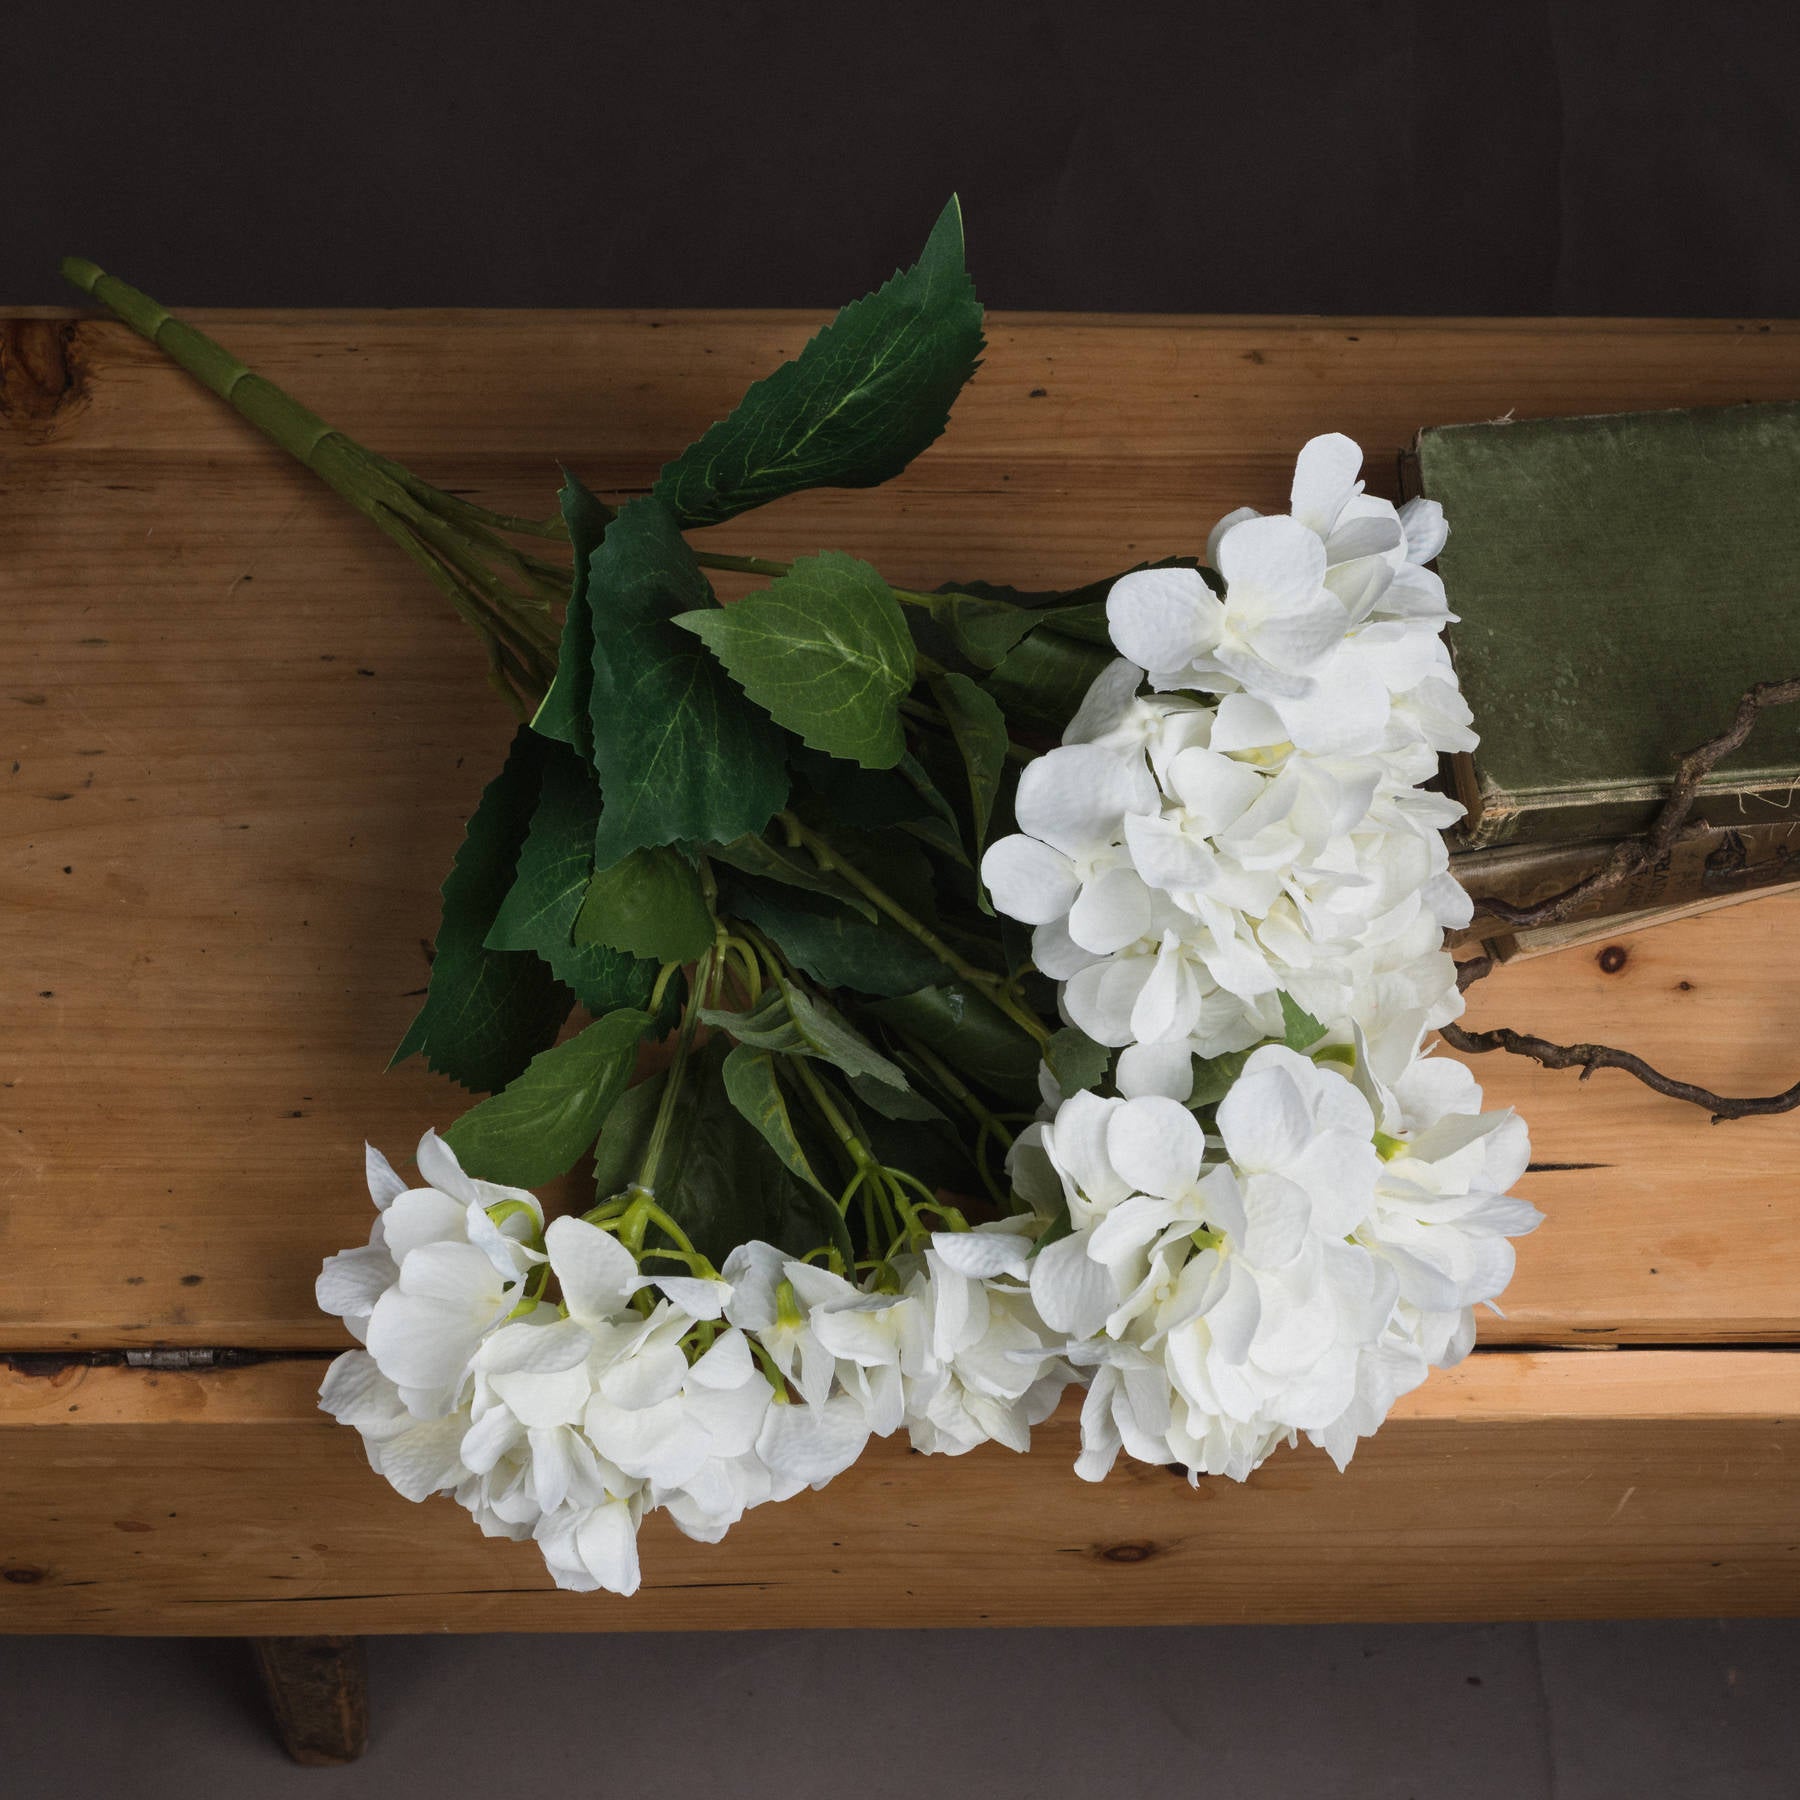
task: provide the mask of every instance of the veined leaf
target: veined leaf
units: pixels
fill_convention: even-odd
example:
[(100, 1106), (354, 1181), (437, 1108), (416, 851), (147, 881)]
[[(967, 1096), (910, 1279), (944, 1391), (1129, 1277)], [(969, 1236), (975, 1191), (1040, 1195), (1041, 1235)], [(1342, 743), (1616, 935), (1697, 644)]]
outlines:
[(861, 1010), (919, 1041), (954, 1070), (1010, 1102), (1033, 1109), (1038, 1105), (1037, 1069), (1040, 1058), (1036, 1042), (979, 993), (959, 982), (946, 982), (909, 995), (870, 1001)]
[(1024, 637), (979, 685), (1000, 706), (1007, 722), (1029, 732), (1059, 735), (1078, 709), (1092, 683), (1116, 656), (1109, 647), (1091, 644), (1046, 625)]
[(741, 693), (703, 644), (671, 622), (675, 614), (711, 603), (711, 592), (666, 506), (651, 496), (632, 502), (617, 515), (591, 560), (588, 592), (594, 631), (590, 716), (594, 755), (605, 805), (594, 844), (596, 868), (607, 868), (634, 850), (684, 840), (710, 845), (760, 833), (787, 797), (782, 734)]
[(731, 1049), (722, 1063), (722, 1078), (728, 1096), (741, 1115), (754, 1127), (791, 1172), (827, 1197), (832, 1198), (814, 1172), (797, 1135), (777, 1074), (774, 1053), (740, 1043)]
[(880, 916), (874, 906), (842, 879), (821, 870), (804, 851), (782, 849), (759, 837), (744, 837), (725, 845), (712, 847), (705, 853), (713, 860), (750, 875), (761, 877), (837, 900), (873, 922)]
[(600, 945), (659, 963), (685, 963), (699, 958), (714, 941), (715, 925), (696, 870), (675, 850), (661, 848), (636, 850), (616, 864), (591, 874), (574, 923), (575, 942), (580, 945)]
[(600, 813), (599, 792), (591, 769), (566, 745), (545, 744), (539, 796), (513, 882), (485, 938), (488, 950), (534, 951), (574, 993), (583, 1006), (598, 1018), (618, 1007), (647, 1005), (657, 974), (657, 967), (599, 943), (576, 944), (571, 932), (592, 872), (594, 836)]
[(826, 987), (845, 987), (870, 996), (902, 994), (948, 977), (950, 971), (922, 945), (893, 926), (871, 923), (844, 910), (752, 891), (741, 886), (732, 900), (732, 912), (761, 928), (793, 963)]
[(588, 598), (589, 561), (615, 514), (565, 469), (559, 503), (573, 550), (572, 586), (563, 628), (555, 679), (531, 724), (540, 734), (567, 744), (587, 762), (593, 758), (589, 705), (593, 652), (592, 616)]
[(548, 743), (521, 725), (502, 770), (484, 790), (442, 891), (443, 907), (427, 995), (391, 1062), (422, 1053), (429, 1067), (480, 1093), (504, 1089), (554, 1037), (573, 1004), (573, 995), (534, 953), (487, 949), (484, 941), (509, 891), (538, 796)]
[(505, 1089), (466, 1112), (444, 1134), (465, 1170), (477, 1178), (534, 1188), (568, 1170), (591, 1145), (609, 1113), (628, 1085), (635, 1065), (639, 1039), (652, 1023), (647, 1012), (623, 1008), (605, 1016), (568, 1041), (540, 1053)]
[(974, 831), (973, 853), (978, 862), (986, 843), (988, 829), (1005, 765), (1008, 743), (1005, 717), (998, 703), (967, 676), (953, 672), (932, 680), (932, 692), (950, 728), (966, 769)]
[(898, 473), (942, 432), (957, 394), (975, 369), (982, 347), (982, 311), (964, 268), (961, 211), (954, 197), (941, 214), (917, 264), (889, 280), (880, 290), (844, 308), (794, 359), (751, 387), (735, 410), (662, 471), (654, 491), (686, 526), (712, 524), (792, 492), (819, 486), (870, 487)]
[[(622, 1193), (638, 1180), (666, 1080), (666, 1071), (659, 1071), (628, 1087), (614, 1105), (601, 1130), (595, 1148), (594, 1172), (596, 1199), (602, 1202)], [(662, 1153), (664, 1166), (658, 1175), (659, 1188), (678, 1164), (686, 1143), (680, 1132), (670, 1132)]]
[(752, 701), (812, 748), (872, 769), (886, 769), (899, 761), (906, 748), (897, 705), (914, 680), (915, 652), (899, 603), (874, 568), (841, 552), (830, 551), (794, 562), (788, 574), (726, 608), (711, 607), (678, 615), (673, 622), (703, 639)]

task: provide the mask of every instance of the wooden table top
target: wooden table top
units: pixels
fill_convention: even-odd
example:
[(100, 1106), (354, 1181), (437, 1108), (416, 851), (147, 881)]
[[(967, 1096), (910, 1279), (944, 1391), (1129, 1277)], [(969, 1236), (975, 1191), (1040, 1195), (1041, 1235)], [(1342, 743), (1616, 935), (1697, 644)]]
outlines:
[[(162, 1346), (320, 1352), (346, 1341), (311, 1299), (321, 1257), (366, 1235), (362, 1138), (398, 1157), (465, 1097), (416, 1066), (383, 1073), (424, 985), (439, 880), (510, 730), (470, 637), (389, 544), (124, 327), (43, 311), (0, 319), (0, 968), (0, 1350), (48, 1353)], [(1617, 1429), (1619, 1489), (1662, 1480), (1657, 1417), (1698, 1420), (1763, 1473), (1729, 1577), (1748, 1611), (1795, 1590), (1779, 1422), (1800, 1417), (1800, 1361), (1764, 1349), (1800, 1340), (1800, 1115), (1719, 1126), (1610, 1072), (1586, 1084), (1497, 1055), (1479, 1061), (1491, 1103), (1521, 1107), (1538, 1159), (1521, 1190), (1548, 1214), (1473, 1362), (1430, 1385), (1335, 1489), (1304, 1454), (1267, 1472), (1272, 1492), (1318, 1487), (1318, 1501), (1263, 1514), (1238, 1490), (1208, 1520), (1304, 1544), (1332, 1506), (1374, 1522), (1420, 1457), (1441, 1470), (1479, 1422), (1541, 1423), (1511, 1473), (1550, 1507), (1483, 1538), (1490, 1574), (1455, 1585), (1472, 1530), (1439, 1543), (1439, 1586), (1407, 1600), (1380, 1559), (1340, 1583), (1258, 1609), (1213, 1586), (1205, 1600), (1098, 1602), (1060, 1561), (1079, 1501), (1135, 1539), (1174, 1532), (1175, 1483), (1150, 1470), (1087, 1502), (1057, 1467), (1042, 1566), (1023, 1562), (992, 1617), (1105, 1617), (1508, 1616), (1546, 1608), (1518, 1571), (1530, 1536), (1582, 1568), (1618, 1494), (1588, 1496), (1580, 1450), (1601, 1418)], [(781, 556), (840, 546), (914, 586), (972, 576), (1037, 586), (1076, 582), (1202, 543), (1212, 520), (1238, 503), (1280, 509), (1295, 449), (1316, 431), (1346, 430), (1368, 449), (1371, 488), (1392, 494), (1396, 454), (1420, 425), (1478, 418), (1726, 403), (1800, 396), (1800, 325), (1724, 322), (999, 317), (985, 362), (942, 442), (882, 490), (797, 496), (708, 533), (714, 549)], [(152, 1386), (122, 1369), (0, 1376), (0, 1444), (75, 1440), (107, 1467), (134, 1468), (152, 1426), (169, 1447), (68, 1526), (68, 1450), (32, 1461), (10, 1503), (46, 1521), (0, 1624), (128, 1630), (339, 1629), (541, 1624), (530, 1552), (482, 1544), (452, 1507), (406, 1508), (363, 1471), (353, 1443), (310, 1410), (314, 1361)], [(326, 418), (435, 481), (512, 512), (550, 512), (560, 459), (606, 496), (632, 493), (818, 322), (811, 314), (193, 313), (194, 320)], [(1746, 1092), (1785, 1087), (1800, 1064), (1800, 897), (1769, 898), (1630, 939), (1616, 974), (1588, 946), (1504, 970), (1473, 992), (1470, 1021), (1629, 1044), (1672, 1072)], [(667, 1593), (580, 1616), (610, 1624), (855, 1621), (804, 1569), (817, 1529), (855, 1529), (859, 1497), (912, 1483), (919, 1461), (888, 1445), (843, 1485), (742, 1527), (747, 1587), (791, 1596), (752, 1622), (674, 1595), (737, 1565), (656, 1533)], [(304, 1522), (273, 1474), (260, 1513), (236, 1488), (216, 1502), (256, 1517), (272, 1563), (251, 1583), (241, 1535), (227, 1596), (176, 1554), (164, 1592), (143, 1586), (142, 1540), (105, 1529), (105, 1514), (153, 1519), (170, 1482), (215, 1491), (225, 1427), (247, 1431), (244, 1468), (319, 1457), (321, 1499)], [(299, 1535), (319, 1554), (358, 1504), (377, 1522), (308, 1592), (375, 1598), (283, 1612), (273, 1546)], [(897, 1621), (954, 1621), (966, 1561), (878, 1579)], [(1028, 1477), (986, 1453), (933, 1476), (949, 1508), (1014, 1503)], [(1691, 1550), (1669, 1610), (1724, 1609), (1720, 1552), (1683, 1524)], [(1642, 1571), (1641, 1541), (1559, 1609), (1618, 1615)], [(1458, 1506), (1518, 1493), (1476, 1464)], [(1600, 1358), (1527, 1351), (1549, 1345), (1643, 1346)], [(67, 1563), (68, 1595), (29, 1583)]]

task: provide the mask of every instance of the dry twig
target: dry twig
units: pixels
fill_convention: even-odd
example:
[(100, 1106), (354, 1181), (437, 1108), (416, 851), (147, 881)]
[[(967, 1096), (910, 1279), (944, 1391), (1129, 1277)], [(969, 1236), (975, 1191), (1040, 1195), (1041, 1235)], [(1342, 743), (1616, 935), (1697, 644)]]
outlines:
[[(1668, 796), (1649, 832), (1642, 838), (1619, 844), (1603, 867), (1565, 891), (1525, 908), (1490, 899), (1481, 903), (1485, 911), (1518, 929), (1554, 924), (1571, 917), (1588, 900), (1615, 887), (1668, 852), (1681, 838), (1700, 828), (1688, 818), (1703, 781), (1721, 759), (1743, 746), (1762, 710), (1800, 701), (1800, 676), (1758, 684), (1746, 691), (1727, 730), (1685, 755), (1679, 763)], [(1661, 1094), (1708, 1108), (1715, 1124), (1728, 1119), (1781, 1113), (1800, 1108), (1800, 1081), (1778, 1094), (1755, 1097), (1730, 1097), (1662, 1074), (1634, 1053), (1598, 1044), (1562, 1045), (1502, 1026), (1475, 1033), (1453, 1023), (1440, 1028), (1442, 1039), (1456, 1051), (1477, 1054), (1500, 1050), (1528, 1057), (1551, 1069), (1580, 1068), (1583, 1081), (1600, 1068), (1619, 1069)], [(1493, 971), (1494, 958), (1481, 955), (1458, 964), (1458, 988), (1464, 990)]]

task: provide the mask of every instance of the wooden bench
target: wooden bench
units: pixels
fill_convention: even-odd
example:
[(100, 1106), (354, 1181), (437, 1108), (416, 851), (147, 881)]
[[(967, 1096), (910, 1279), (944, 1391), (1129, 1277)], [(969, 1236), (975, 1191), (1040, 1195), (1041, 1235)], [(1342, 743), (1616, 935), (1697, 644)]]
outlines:
[[(1549, 1215), (1473, 1358), (1410, 1397), (1343, 1478), (1312, 1450), (1280, 1454), (1245, 1487), (1126, 1464), (1100, 1488), (1074, 1479), (1075, 1411), (1065, 1407), (1028, 1460), (994, 1448), (951, 1462), (884, 1443), (825, 1492), (752, 1514), (718, 1549), (689, 1544), (658, 1518), (644, 1530), (645, 1589), (631, 1600), (553, 1592), (532, 1546), (485, 1542), (456, 1507), (398, 1499), (313, 1403), (324, 1359), (345, 1341), (311, 1301), (320, 1258), (366, 1234), (361, 1138), (400, 1156), (464, 1097), (416, 1066), (382, 1073), (423, 988), (439, 880), (511, 727), (484, 684), (478, 648), (433, 592), (363, 522), (121, 326), (43, 312), (0, 320), (0, 796), (0, 1353), (0, 1629), (314, 1637), (376, 1632), (1780, 1614), (1800, 1606), (1800, 1117), (1720, 1126), (1611, 1074), (1586, 1084), (1496, 1056), (1480, 1065), (1492, 1099), (1527, 1113), (1538, 1160), (1522, 1191)], [(1425, 422), (1788, 398), (1800, 393), (1800, 326), (1718, 323), (997, 317), (986, 362), (943, 442), (886, 489), (796, 497), (711, 533), (714, 548), (775, 556), (838, 545), (917, 585), (957, 577), (1067, 584), (1200, 543), (1231, 505), (1282, 506), (1293, 450), (1315, 431), (1345, 429), (1369, 448), (1371, 485), (1391, 493), (1395, 453)], [(603, 493), (629, 493), (807, 335), (810, 315), (438, 313), (193, 314), (230, 347), (340, 426), (439, 482), (515, 512), (548, 513), (562, 459)], [(1472, 1019), (1632, 1044), (1674, 1071), (1747, 1092), (1785, 1086), (1800, 1060), (1800, 898), (1772, 898), (1634, 938), (1611, 973), (1588, 948), (1505, 970), (1473, 993)], [(273, 1645), (263, 1656), (293, 1714), (310, 1680), (332, 1697), (324, 1754), (355, 1739), (340, 1650)]]

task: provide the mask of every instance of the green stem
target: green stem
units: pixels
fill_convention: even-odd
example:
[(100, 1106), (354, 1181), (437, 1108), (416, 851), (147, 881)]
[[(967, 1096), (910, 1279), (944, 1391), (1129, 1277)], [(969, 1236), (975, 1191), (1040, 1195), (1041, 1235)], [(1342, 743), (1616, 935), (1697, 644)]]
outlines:
[[(548, 564), (535, 569), (495, 535), (504, 529), (543, 535), (543, 526), (487, 512), (431, 486), (357, 443), (156, 301), (84, 259), (68, 258), (61, 271), (75, 287), (106, 307), (352, 505), (418, 562), (487, 645), (492, 677), (522, 714), (534, 710), (554, 675), (558, 634), (550, 618)], [(485, 559), (496, 556), (529, 584), (523, 593), (502, 580)]]
[(695, 979), (686, 1004), (675, 1051), (667, 1072), (637, 1184), (648, 1193), (654, 1191), (654, 1180), (673, 1119), (701, 1010), (710, 1003), (709, 988), (716, 952), (709, 948), (696, 966)]
[(1039, 1019), (1019, 1003), (1004, 980), (969, 963), (899, 903), (839, 855), (826, 840), (806, 827), (794, 814), (785, 811), (777, 815), (793, 844), (805, 846), (823, 872), (835, 873), (933, 953), (962, 980), (979, 991), (1041, 1047), (1047, 1047), (1050, 1034)]

